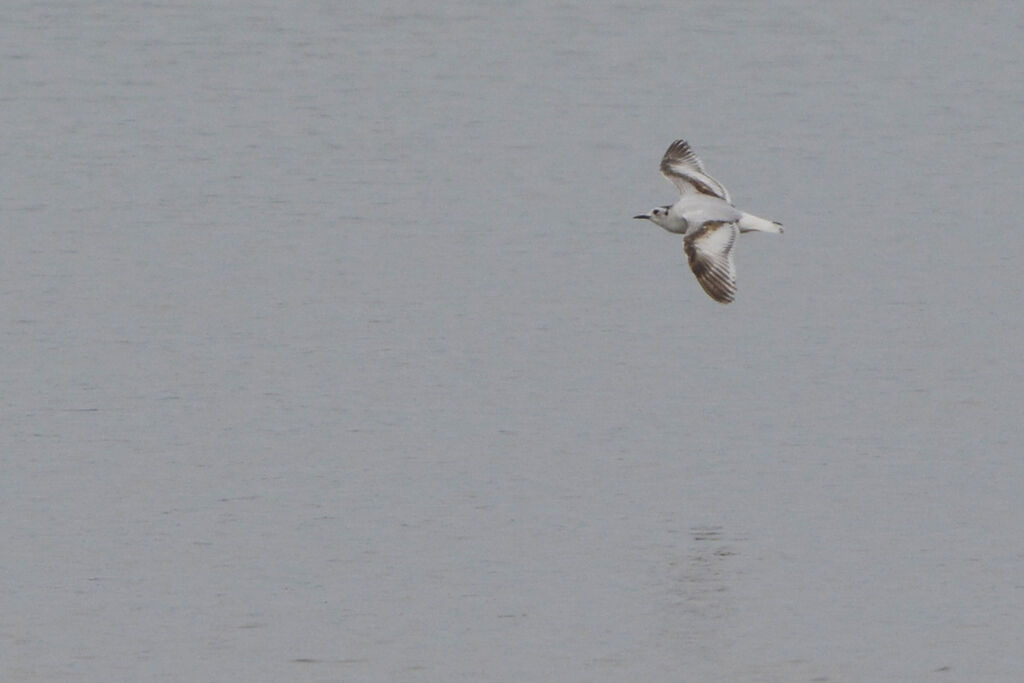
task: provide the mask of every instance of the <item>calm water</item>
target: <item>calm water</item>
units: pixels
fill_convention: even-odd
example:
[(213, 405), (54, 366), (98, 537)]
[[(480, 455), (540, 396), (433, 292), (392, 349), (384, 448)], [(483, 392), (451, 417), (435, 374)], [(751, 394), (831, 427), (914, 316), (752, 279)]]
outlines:
[[(1024, 10), (1011, 3), (862, 3), (842, 9), (805, 0), (755, 4), (539, 3), (248, 3), (20, 2), (0, 8), (4, 126), (2, 305), (0, 672), (5, 681), (408, 681), (1008, 681), (1024, 676), (1024, 490), (1022, 230)], [(708, 300), (687, 269), (678, 238), (629, 217), (675, 197), (656, 164), (673, 138), (686, 136), (743, 209), (785, 222), (786, 235), (745, 235), (738, 248), (739, 300), (726, 308)]]

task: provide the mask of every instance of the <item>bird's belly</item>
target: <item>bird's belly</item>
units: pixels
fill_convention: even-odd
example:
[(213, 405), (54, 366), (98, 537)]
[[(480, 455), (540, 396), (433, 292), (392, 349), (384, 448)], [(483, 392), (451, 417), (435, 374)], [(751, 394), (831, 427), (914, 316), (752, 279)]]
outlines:
[(690, 195), (683, 197), (672, 206), (669, 211), (666, 230), (680, 234), (684, 234), (698, 230), (708, 222), (717, 222), (728, 223), (738, 221), (741, 215), (734, 207), (719, 198), (702, 195), (694, 196)]

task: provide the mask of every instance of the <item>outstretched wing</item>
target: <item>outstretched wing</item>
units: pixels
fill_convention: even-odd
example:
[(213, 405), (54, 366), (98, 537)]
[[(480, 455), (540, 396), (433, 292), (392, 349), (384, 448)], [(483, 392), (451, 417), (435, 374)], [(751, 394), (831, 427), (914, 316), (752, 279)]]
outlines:
[(729, 303), (734, 300), (736, 291), (736, 274), (732, 252), (738, 233), (738, 229), (735, 223), (722, 221), (709, 221), (698, 230), (686, 235), (683, 240), (684, 248), (690, 267), (704, 291), (712, 298), (721, 303)]
[(720, 183), (705, 172), (702, 163), (685, 140), (680, 139), (673, 142), (666, 151), (661, 161), (660, 170), (677, 188), (682, 196), (695, 192), (717, 197), (731, 204), (731, 199), (729, 193)]

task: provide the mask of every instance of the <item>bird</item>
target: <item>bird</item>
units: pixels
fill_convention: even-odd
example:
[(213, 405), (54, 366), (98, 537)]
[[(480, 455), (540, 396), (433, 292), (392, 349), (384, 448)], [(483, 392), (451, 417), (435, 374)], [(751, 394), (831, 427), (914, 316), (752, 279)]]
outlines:
[(739, 233), (755, 231), (782, 234), (784, 229), (780, 223), (759, 217), (736, 209), (726, 188), (707, 173), (702, 162), (685, 140), (679, 139), (671, 143), (660, 161), (660, 172), (679, 190), (680, 198), (674, 204), (660, 206), (633, 218), (648, 220), (669, 232), (683, 235), (683, 247), (690, 267), (701, 287), (715, 301), (725, 304), (734, 302), (736, 291), (736, 274), (733, 252)]

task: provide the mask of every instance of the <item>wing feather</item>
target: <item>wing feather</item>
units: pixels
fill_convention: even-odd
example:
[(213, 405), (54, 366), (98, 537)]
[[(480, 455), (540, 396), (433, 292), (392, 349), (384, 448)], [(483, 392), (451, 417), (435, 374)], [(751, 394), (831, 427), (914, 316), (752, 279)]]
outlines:
[(720, 198), (731, 204), (731, 199), (727, 190), (716, 180), (705, 172), (703, 164), (686, 141), (681, 139), (673, 142), (666, 151), (661, 161), (660, 170), (667, 179), (674, 184), (683, 196), (695, 192)]
[(701, 228), (684, 236), (684, 249), (691, 269), (704, 291), (713, 299), (721, 303), (729, 303), (734, 300), (736, 291), (736, 273), (732, 252), (739, 231), (735, 223), (720, 221), (708, 221)]

